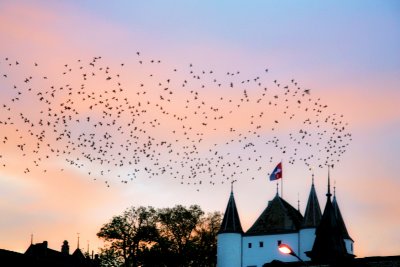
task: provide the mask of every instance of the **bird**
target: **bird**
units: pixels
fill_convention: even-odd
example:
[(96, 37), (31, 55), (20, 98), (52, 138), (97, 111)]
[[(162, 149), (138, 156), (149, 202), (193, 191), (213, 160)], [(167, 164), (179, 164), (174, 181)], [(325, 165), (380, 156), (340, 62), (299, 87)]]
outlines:
[[(167, 67), (162, 59), (148, 58), (137, 50), (138, 61), (124, 62), (113, 68), (102, 56), (94, 56), (86, 62), (80, 59), (62, 63), (55, 73), (34, 74), (45, 68), (45, 64), (39, 61), (32, 63), (6, 57), (5, 61), (15, 62), (28, 68), (13, 68), (7, 64), (0, 64), (0, 84), (4, 89), (0, 94), (0, 151), (6, 146), (13, 146), (21, 159), (21, 171), (30, 176), (33, 169), (42, 169), (43, 173), (48, 173), (48, 163), (52, 161), (65, 162), (60, 171), (69, 168), (84, 169), (94, 182), (103, 182), (108, 188), (115, 180), (124, 185), (135, 182), (136, 177), (171, 179), (183, 185), (195, 187), (196, 192), (201, 187), (212, 186), (230, 179), (241, 181), (254, 180), (254, 172), (262, 177), (276, 158), (285, 159), (291, 164), (313, 165), (322, 168), (328, 164), (337, 164), (348, 149), (352, 136), (343, 115), (332, 111), (322, 99), (313, 96), (310, 89), (299, 87), (299, 81), (292, 78), (288, 81), (272, 79), (268, 68), (264, 68), (265, 76), (245, 76), (240, 70), (230, 71), (207, 70), (190, 63), (185, 66)], [(0, 164), (7, 169), (7, 155), (0, 154)], [(15, 129), (19, 136), (6, 135), (8, 129)], [(36, 105), (34, 110), (26, 111), (26, 104)], [(9, 73), (13, 77), (27, 77), (9, 81)], [(29, 74), (29, 66), (33, 66), (36, 70)], [(138, 69), (137, 73), (131, 73), (131, 69)], [(131, 80), (125, 85), (127, 75)], [(224, 90), (229, 90), (228, 98)], [(258, 162), (266, 163), (259, 167)]]

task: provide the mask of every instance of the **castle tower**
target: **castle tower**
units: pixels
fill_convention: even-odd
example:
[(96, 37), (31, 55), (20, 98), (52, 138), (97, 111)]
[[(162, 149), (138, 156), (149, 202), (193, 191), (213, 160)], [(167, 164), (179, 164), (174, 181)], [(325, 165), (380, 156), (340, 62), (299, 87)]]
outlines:
[(342, 233), (345, 243), (347, 252), (350, 254), (354, 254), (353, 246), (354, 242), (350, 236), (349, 235), (342, 216), (337, 202), (336, 195), (336, 189), (334, 186), (334, 194), (333, 198), (332, 203), (339, 227)]
[(232, 186), (230, 197), (228, 203), (217, 238), (217, 267), (242, 267), (242, 236), (243, 232), (240, 221), (235, 202), (233, 192), (233, 188)]
[(306, 254), (313, 262), (328, 263), (343, 262), (354, 258), (354, 255), (348, 253), (346, 247), (343, 235), (336, 216), (334, 207), (331, 200), (332, 195), (330, 191), (330, 179), (329, 168), (328, 170), (328, 185), (327, 200), (325, 208), (319, 225), (316, 230), (316, 235), (314, 243), (311, 251), (307, 251)]
[(299, 257), (303, 260), (309, 260), (305, 253), (307, 251), (311, 250), (315, 239), (315, 232), (321, 220), (321, 211), (314, 184), (314, 174), (312, 177), (312, 183), (310, 192), (305, 212), (302, 226), (299, 232), (300, 238), (300, 250)]

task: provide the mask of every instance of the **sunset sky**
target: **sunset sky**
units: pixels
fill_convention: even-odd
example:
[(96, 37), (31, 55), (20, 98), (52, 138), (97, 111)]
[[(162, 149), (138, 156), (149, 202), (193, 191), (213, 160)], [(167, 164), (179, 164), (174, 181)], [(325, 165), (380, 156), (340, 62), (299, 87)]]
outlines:
[[(224, 211), (229, 197), (230, 181), (235, 179), (234, 192), (243, 228), (247, 230), (275, 195), (276, 184), (268, 180), (268, 175), (279, 161), (283, 161), (283, 198), (295, 207), (300, 200), (300, 211), (304, 213), (313, 172), (321, 209), (325, 206), (328, 168), (320, 168), (317, 163), (307, 166), (299, 160), (291, 165), (289, 155), (269, 145), (259, 147), (260, 162), (249, 161), (238, 167), (243, 173), (224, 179), (221, 173), (190, 184), (166, 175), (150, 177), (134, 166), (114, 167), (107, 178), (94, 174), (105, 165), (87, 164), (77, 169), (62, 156), (52, 155), (38, 167), (33, 166), (36, 158), (44, 159), (49, 153), (42, 147), (37, 155), (21, 152), (19, 139), (27, 143), (26, 150), (34, 146), (28, 127), (19, 114), (24, 114), (36, 123), (41, 117), (42, 104), (35, 98), (27, 98), (29, 85), (45, 94), (51, 85), (65, 85), (80, 86), (83, 77), (77, 71), (82, 63), (87, 68), (94, 57), (102, 57), (95, 62), (117, 74), (125, 91), (120, 96), (131, 103), (144, 96), (139, 94), (140, 83), (151, 84), (153, 76), (165, 82), (170, 76), (173, 81), (192, 79), (188, 71), (212, 71), (223, 86), (213, 86), (212, 78), (207, 82), (190, 80), (187, 87), (195, 86), (204, 101), (223, 112), (231, 108), (227, 102), (221, 102), (219, 98), (239, 99), (243, 90), (237, 88), (240, 80), (261, 77), (269, 89), (266, 97), (276, 95), (283, 96), (283, 85), (292, 86), (292, 79), (301, 84), (301, 90), (310, 89), (310, 98), (327, 106), (323, 113), (343, 120), (352, 139), (331, 172), (332, 183), (336, 184), (336, 196), (358, 257), (400, 254), (400, 52), (400, 2), (396, 0), (318, 1), (215, 1), (207, 0), (185, 1), (172, 0), (122, 1), (12, 1), (2, 0), (0, 4), (0, 179), (0, 248), (23, 252), (28, 248), (32, 234), (35, 243), (47, 240), (50, 248), (60, 250), (63, 240), (68, 240), (74, 250), (79, 232), (81, 247), (96, 251), (101, 244), (96, 235), (103, 223), (131, 206), (153, 206), (157, 208), (197, 204), (207, 212)], [(272, 139), (271, 126), (279, 120), (278, 138), (300, 130), (298, 125), (282, 115), (282, 111), (268, 106), (265, 111), (265, 121), (259, 121), (264, 128), (259, 133), (268, 140)], [(225, 129), (233, 125), (239, 131), (249, 131), (248, 115), (264, 110), (262, 105), (244, 105), (235, 115), (212, 126)], [(223, 131), (204, 130), (204, 142), (197, 147), (204, 154), (214, 142), (223, 148), (218, 153), (242, 154), (241, 147), (222, 146), (230, 137)], [(179, 123), (167, 121), (153, 109), (146, 112), (148, 117), (163, 122), (166, 128), (151, 133), (157, 140), (185, 139), (184, 133), (168, 134)], [(175, 102), (167, 107), (172, 111), (185, 116), (182, 104), (190, 92), (182, 88), (174, 91)], [(88, 114), (87, 103), (75, 101), (74, 105), (81, 115), (93, 119), (105, 115), (92, 110)], [(85, 89), (96, 94), (107, 87), (106, 79), (94, 78)], [(315, 158), (327, 154), (299, 145), (298, 158), (314, 153)], [(155, 103), (161, 99), (150, 86), (145, 98)], [(251, 98), (260, 92), (255, 82), (245, 87)], [(120, 183), (126, 178), (117, 175), (137, 172), (129, 183)], [(55, 138), (49, 138), (49, 149), (62, 146)], [(200, 117), (190, 117), (190, 126), (200, 125)], [(303, 110), (295, 110), (296, 118), (307, 118)], [(14, 89), (22, 92), (20, 101), (11, 99), (17, 96)], [(120, 136), (117, 129), (110, 129), (111, 136)], [(105, 133), (98, 129), (88, 128), (87, 132)], [(331, 124), (323, 124), (321, 129), (332, 130)], [(291, 151), (290, 140), (281, 142)], [(127, 149), (122, 156), (130, 157), (132, 150)], [(119, 122), (128, 123), (129, 117), (121, 117)], [(76, 126), (71, 128), (72, 134), (81, 130)], [(29, 83), (23, 81), (31, 76)]]

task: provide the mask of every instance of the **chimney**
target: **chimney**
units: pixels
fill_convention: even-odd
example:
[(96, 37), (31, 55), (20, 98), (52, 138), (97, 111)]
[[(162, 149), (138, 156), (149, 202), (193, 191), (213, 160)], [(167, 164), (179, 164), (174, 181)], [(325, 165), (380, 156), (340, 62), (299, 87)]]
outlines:
[(68, 241), (66, 240), (64, 240), (61, 250), (61, 253), (64, 255), (69, 255), (69, 248)]

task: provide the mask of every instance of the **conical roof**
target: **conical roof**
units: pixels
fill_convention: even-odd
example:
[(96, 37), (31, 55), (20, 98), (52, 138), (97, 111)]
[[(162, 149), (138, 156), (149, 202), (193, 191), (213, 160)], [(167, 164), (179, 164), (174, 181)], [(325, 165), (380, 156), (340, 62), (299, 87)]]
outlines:
[(337, 221), (339, 227), (342, 233), (343, 237), (343, 238), (352, 240), (353, 241), (349, 235), (346, 227), (342, 216), (336, 199), (336, 195), (334, 195), (332, 203)]
[(239, 217), (234, 198), (233, 191), (231, 191), (230, 197), (228, 203), (222, 222), (219, 232), (218, 231), (219, 234), (224, 233), (238, 233), (242, 234), (243, 232), (240, 221)]
[(303, 223), (302, 228), (315, 228), (319, 225), (321, 218), (321, 211), (319, 203), (315, 189), (314, 183), (312, 183), (312, 184), (307, 204), (304, 216), (304, 220)]
[(249, 229), (246, 233), (246, 235), (259, 235), (272, 234), (293, 232), (298, 231), (303, 221), (303, 218), (299, 211), (297, 210), (284, 200), (277, 194), (276, 195), (273, 200), (269, 201), (268, 205), (253, 225)]
[(354, 258), (354, 255), (348, 253), (344, 242), (344, 238), (338, 222), (337, 218), (335, 214), (335, 210), (331, 201), (330, 184), (330, 179), (328, 173), (328, 187), (327, 200), (325, 208), (319, 225), (316, 230), (316, 235), (312, 250), (307, 252), (306, 251), (306, 255), (311, 258), (312, 261), (319, 262), (339, 262), (347, 260)]

